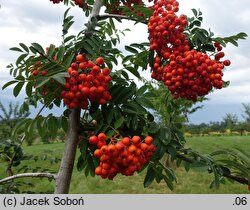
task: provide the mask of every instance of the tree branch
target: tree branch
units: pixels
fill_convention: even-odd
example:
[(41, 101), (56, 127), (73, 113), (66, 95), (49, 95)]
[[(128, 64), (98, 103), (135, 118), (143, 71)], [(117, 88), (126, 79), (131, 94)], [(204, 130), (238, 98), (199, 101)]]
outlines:
[[(244, 178), (235, 176), (231, 174), (227, 173), (224, 172), (223, 175), (225, 177), (238, 182), (239, 183), (247, 185), (249, 184), (248, 180)], [(193, 163), (195, 163), (195, 160), (193, 159), (180, 154), (177, 154), (177, 158), (178, 158), (192, 164)]]
[(130, 20), (138, 22), (145, 24), (149, 23), (146, 21), (141, 20), (134, 18), (129, 17), (124, 15), (110, 14), (102, 14), (104, 15), (100, 15), (96, 16), (97, 20), (103, 20), (109, 18), (113, 18), (119, 20), (125, 19), (126, 20)]
[(54, 179), (54, 180), (56, 179), (56, 175), (55, 174), (47, 173), (22, 173), (24, 174), (19, 174), (11, 176), (5, 178), (0, 180), (0, 184), (2, 184), (11, 180), (17, 179), (20, 178), (28, 177), (35, 178), (43, 178)]
[(100, 11), (101, 8), (103, 4), (103, 0), (95, 0), (92, 11), (91, 10), (90, 18), (90, 22), (92, 17), (97, 17), (99, 15)]

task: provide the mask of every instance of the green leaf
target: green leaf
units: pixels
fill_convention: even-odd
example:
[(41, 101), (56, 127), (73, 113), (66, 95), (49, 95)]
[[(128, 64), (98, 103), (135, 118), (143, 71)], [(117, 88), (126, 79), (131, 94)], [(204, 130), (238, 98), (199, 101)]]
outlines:
[(32, 95), (32, 88), (33, 86), (32, 82), (28, 82), (26, 86), (26, 93), (28, 97), (31, 97)]
[(87, 49), (87, 52), (93, 56), (96, 54), (95, 49), (91, 48), (93, 47), (91, 46), (86, 42), (85, 41), (84, 48), (86, 51)]
[(73, 25), (74, 21), (68, 21), (70, 22), (65, 22), (65, 24), (63, 26), (63, 33), (65, 36), (68, 32), (69, 28)]
[(70, 9), (69, 7), (64, 13), (64, 18), (65, 20), (67, 16)]
[(164, 170), (166, 174), (167, 175), (169, 180), (172, 181), (176, 180), (176, 177), (173, 170), (171, 168), (165, 167), (164, 166)]
[(128, 73), (122, 70), (121, 69), (121, 73), (126, 80), (129, 80), (129, 77)]
[(8, 49), (12, 51), (23, 52), (20, 48), (16, 47), (11, 47), (13, 48)]
[(198, 13), (196, 9), (192, 8), (194, 9), (191, 9), (195, 17), (197, 17)]
[(55, 45), (51, 44), (49, 47), (48, 52), (48, 56), (51, 57), (52, 57), (55, 51)]
[(125, 46), (125, 49), (130, 52), (134, 54), (138, 54), (138, 51), (132, 47), (130, 46)]
[(135, 114), (134, 114), (131, 121), (131, 127), (133, 130), (137, 130), (138, 126), (138, 116)]
[(34, 119), (33, 121), (32, 119), (28, 125), (26, 123), (25, 132), (26, 140), (30, 141), (28, 140), (32, 138), (33, 138), (34, 129), (35, 123)]
[(6, 83), (3, 85), (2, 90), (3, 90), (9, 86), (13, 84), (19, 82), (17, 80), (14, 80), (10, 81)]
[[(137, 48), (141, 50), (144, 50), (145, 48), (143, 44), (134, 43), (129, 46), (136, 48)], [(148, 52), (148, 51), (147, 50), (147, 52)]]
[(66, 57), (67, 58), (63, 60), (63, 64), (67, 69), (69, 67), (73, 60), (75, 56), (73, 52), (72, 54)]
[(122, 61), (123, 64), (127, 62), (127, 61), (131, 61), (129, 60), (135, 57), (133, 55), (129, 55), (125, 57), (124, 57)]
[(119, 119), (115, 121), (114, 126), (115, 130), (116, 129), (120, 128), (123, 124), (125, 120), (123, 119), (125, 118), (121, 117)]
[(47, 77), (40, 77), (36, 80), (35, 87), (36, 88), (37, 88), (41, 87), (45, 84), (51, 79)]
[(190, 28), (194, 27), (192, 26), (196, 26), (200, 27), (201, 26), (201, 22), (198, 20), (193, 21), (190, 25)]
[(126, 66), (125, 68), (131, 73), (138, 78), (142, 78), (141, 77), (138, 71), (134, 68), (130, 66)]
[(73, 20), (74, 16), (68, 16), (68, 17), (64, 19), (64, 21), (65, 23), (70, 21)]
[(16, 66), (17, 66), (29, 55), (27, 54), (23, 54), (21, 55), (20, 55), (16, 61)]
[(205, 43), (207, 41), (207, 37), (206, 36), (201, 30), (197, 30), (196, 33), (195, 33), (199, 40), (203, 43)]
[(109, 22), (113, 30), (117, 29), (116, 28), (112, 18), (109, 18)]
[(29, 49), (25, 44), (21, 43), (19, 43), (20, 46), (28, 53), (29, 53)]
[(186, 162), (184, 162), (184, 166), (186, 171), (188, 172), (190, 169), (190, 163)]
[(94, 171), (95, 173), (95, 166), (91, 155), (89, 155), (87, 159), (88, 163), (88, 168), (89, 166), (91, 176), (94, 177), (95, 175)]
[(237, 41), (234, 40), (234, 39), (230, 39), (226, 41), (229, 42), (235, 46), (238, 47), (238, 45)]
[(111, 124), (113, 118), (114, 112), (113, 106), (111, 105), (109, 106), (108, 106), (106, 115), (106, 119), (108, 124)]
[(25, 125), (29, 125), (27, 124), (31, 123), (32, 119), (27, 118), (25, 119), (24, 119), (18, 122), (13, 129), (12, 132), (13, 137), (14, 137), (19, 134), (20, 131), (23, 131), (24, 128), (28, 126)]
[(62, 45), (59, 49), (58, 53), (57, 54), (57, 60), (58, 62), (62, 61), (62, 60), (64, 56), (65, 51), (65, 47), (63, 46)]
[(52, 137), (56, 137), (58, 128), (57, 123), (58, 125), (57, 120), (54, 116), (49, 116), (48, 121), (48, 129), (49, 131), (52, 136)]
[(44, 128), (44, 124), (45, 118), (41, 116), (39, 116), (36, 121), (36, 127), (38, 132), (41, 137), (44, 137), (46, 135), (47, 131), (45, 127)]
[(77, 162), (77, 169), (78, 171), (82, 171), (87, 165), (87, 162), (85, 161), (84, 160), (82, 156), (83, 155), (80, 155)]
[(162, 127), (161, 129), (160, 127), (159, 133), (159, 137), (161, 141), (164, 145), (168, 145), (170, 143), (171, 139), (169, 133), (170, 132), (168, 128), (164, 127)]
[(201, 46), (202, 50), (213, 52), (215, 51), (215, 49), (213, 45), (206, 44)]
[(154, 123), (150, 123), (148, 130), (149, 133), (156, 133), (159, 129), (159, 127), (157, 123), (153, 122)]
[(76, 35), (73, 35), (69, 36), (64, 39), (64, 43), (68, 42), (76, 37), (74, 36)]
[(156, 173), (155, 175), (155, 170), (152, 168), (154, 167), (148, 166), (147, 173), (144, 180), (144, 186), (145, 188), (150, 186), (150, 185), (153, 181), (155, 179)]
[(69, 127), (68, 123), (68, 119), (66, 117), (62, 116), (61, 119), (61, 125), (62, 129), (66, 132), (68, 132), (68, 127)]
[(43, 47), (39, 44), (37, 43), (32, 43), (31, 45), (40, 53), (45, 54)]
[(140, 105), (137, 101), (131, 101), (127, 103), (124, 103), (123, 107), (122, 105), (122, 109), (124, 112), (131, 113), (136, 113), (137, 115), (141, 114), (142, 115), (147, 114), (147, 112), (145, 108)]
[(142, 106), (147, 108), (151, 108), (154, 109), (155, 107), (151, 100), (146, 97), (142, 96), (143, 97), (138, 97), (137, 101), (139, 101)]
[(143, 95), (147, 90), (148, 89), (148, 85), (145, 85), (141, 87), (137, 90), (137, 96)]
[(164, 180), (170, 190), (173, 191), (174, 187), (173, 184), (174, 183), (170, 180), (165, 176), (164, 175)]
[(69, 77), (68, 73), (64, 72), (66, 73), (63, 72), (61, 73), (56, 74), (51, 77), (52, 78), (61, 84), (64, 85), (66, 80), (65, 81), (65, 77)]
[(16, 98), (18, 96), (22, 88), (25, 83), (24, 82), (20, 82), (14, 87), (13, 92), (13, 94)]
[(245, 39), (249, 36), (245, 33), (243, 32), (241, 32), (236, 35), (235, 36), (239, 39)]

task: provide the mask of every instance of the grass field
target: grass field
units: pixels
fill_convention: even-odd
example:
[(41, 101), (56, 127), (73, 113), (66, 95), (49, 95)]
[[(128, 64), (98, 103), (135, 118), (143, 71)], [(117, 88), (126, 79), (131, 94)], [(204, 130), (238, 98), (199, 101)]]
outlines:
[[(174, 191), (169, 190), (164, 183), (157, 184), (155, 181), (149, 188), (143, 188), (143, 180), (146, 173), (138, 174), (132, 177), (117, 176), (113, 181), (103, 180), (99, 177), (85, 177), (83, 172), (78, 172), (75, 167), (71, 185), (70, 193), (93, 194), (115, 193), (119, 194), (128, 193), (128, 194), (135, 193), (152, 193), (156, 194), (161, 193), (190, 194), (208, 194), (212, 193), (217, 194), (234, 194), (249, 193), (247, 186), (236, 183), (232, 183), (228, 181), (218, 189), (210, 189), (209, 186), (213, 176), (205, 172), (195, 171), (191, 170), (187, 173), (183, 167), (177, 168), (173, 166), (175, 172), (178, 179), (178, 181), (175, 185)], [(213, 151), (223, 148), (228, 148), (237, 147), (249, 152), (250, 150), (250, 136), (226, 136), (218, 137), (211, 136), (207, 137), (192, 137), (187, 140), (187, 147), (192, 147), (194, 150), (208, 154)], [(40, 156), (44, 155), (53, 156), (60, 158), (62, 153), (63, 147), (63, 143), (56, 143), (52, 144), (27, 146), (24, 149), (26, 154), (36, 154)], [(54, 181), (50, 182), (47, 179), (27, 178), (23, 180), (29, 181), (34, 184), (34, 187), (29, 186), (23, 187), (23, 192), (32, 191), (38, 193), (53, 193)], [(49, 160), (30, 160), (28, 161), (23, 161), (22, 164), (15, 169), (16, 174), (18, 169), (25, 165), (29, 166), (31, 168), (39, 167), (48, 169), (52, 172), (57, 172), (60, 163), (55, 164), (51, 164)], [(0, 178), (5, 177), (5, 167), (2, 163), (0, 166)]]

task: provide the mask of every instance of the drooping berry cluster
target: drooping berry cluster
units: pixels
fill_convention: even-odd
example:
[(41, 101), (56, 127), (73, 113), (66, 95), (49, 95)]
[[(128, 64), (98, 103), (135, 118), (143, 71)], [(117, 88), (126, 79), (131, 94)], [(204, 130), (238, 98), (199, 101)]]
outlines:
[[(220, 59), (225, 56), (223, 52), (218, 52), (213, 59), (207, 55), (191, 48), (190, 44), (184, 32), (185, 27), (188, 22), (185, 15), (176, 16), (176, 14), (179, 10), (179, 3), (175, 0), (158, 0), (153, 7), (154, 12), (148, 24), (148, 29), (150, 37), (150, 49), (156, 51), (157, 55), (155, 58), (151, 77), (159, 81), (163, 81), (171, 93), (176, 98), (187, 98), (185, 99), (196, 101), (198, 96), (203, 96), (209, 93), (213, 87), (218, 89), (222, 88), (223, 84), (222, 78), (224, 65), (229, 66), (231, 61), (227, 60), (220, 63)], [(217, 43), (214, 44), (218, 51), (222, 51), (222, 47)]]
[(62, 91), (61, 95), (64, 101), (65, 105), (67, 105), (69, 109), (78, 108), (87, 109), (88, 107), (89, 101), (96, 102), (102, 105), (105, 104), (112, 99), (112, 98), (108, 90), (108, 85), (111, 80), (110, 73), (110, 69), (106, 67), (102, 69), (100, 68), (104, 66), (104, 58), (100, 57), (96, 59), (96, 64), (86, 58), (85, 54), (80, 54), (76, 56), (76, 62), (72, 63), (68, 70), (70, 77), (66, 79), (66, 82), (64, 86), (65, 90)]
[(143, 165), (147, 164), (150, 160), (150, 158), (156, 150), (156, 148), (153, 144), (153, 139), (151, 136), (147, 136), (142, 142), (140, 136), (134, 136), (130, 139), (129, 137), (125, 137), (120, 140), (115, 142), (112, 139), (107, 145), (107, 136), (103, 133), (101, 133), (97, 136), (91, 136), (89, 139), (90, 144), (97, 145), (97, 149), (94, 152), (94, 156), (100, 159), (100, 163), (98, 167), (96, 167), (95, 171), (96, 175), (100, 175), (103, 179), (107, 178), (112, 180), (118, 173), (120, 173), (126, 176), (132, 176), (135, 172), (140, 170)]

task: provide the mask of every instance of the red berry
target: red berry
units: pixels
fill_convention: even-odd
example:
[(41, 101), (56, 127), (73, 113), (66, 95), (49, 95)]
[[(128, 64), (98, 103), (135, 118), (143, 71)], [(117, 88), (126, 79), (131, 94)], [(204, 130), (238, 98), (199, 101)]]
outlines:
[(103, 57), (98, 57), (96, 60), (96, 64), (100, 66), (102, 66), (104, 64), (104, 60)]
[(84, 62), (85, 56), (82, 54), (78, 54), (76, 57), (76, 61), (80, 63), (83, 62)]
[(47, 70), (43, 70), (41, 73), (42, 76), (44, 76), (49, 72)]
[(126, 137), (122, 139), (122, 143), (126, 146), (129, 146), (130, 144), (130, 138), (128, 137)]
[(97, 136), (100, 141), (106, 141), (106, 134), (104, 133), (99, 133), (101, 134), (97, 134), (99, 135)]
[(95, 145), (97, 144), (99, 140), (98, 140), (97, 136), (91, 136), (89, 139), (89, 143)]
[(144, 140), (147, 145), (148, 145), (152, 144), (153, 140), (154, 139), (150, 136), (147, 136)]
[(230, 66), (231, 65), (231, 61), (229, 60), (224, 60), (223, 63), (225, 66)]
[(134, 145), (138, 145), (140, 143), (141, 139), (139, 136), (133, 136), (132, 138), (132, 142)]

